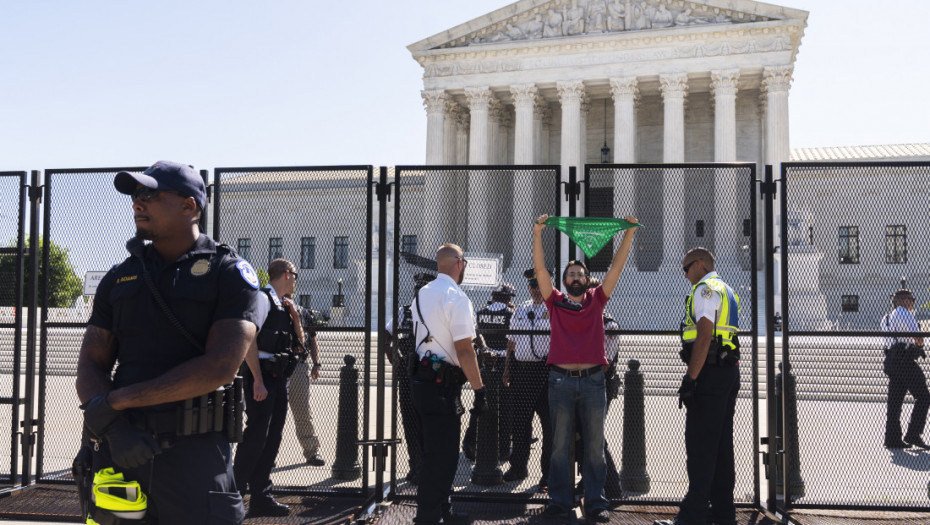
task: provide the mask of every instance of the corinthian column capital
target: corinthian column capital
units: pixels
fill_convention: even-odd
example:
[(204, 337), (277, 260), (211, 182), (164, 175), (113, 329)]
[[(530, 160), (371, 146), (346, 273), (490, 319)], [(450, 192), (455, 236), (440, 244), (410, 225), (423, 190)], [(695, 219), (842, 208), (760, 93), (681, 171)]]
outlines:
[(638, 86), (638, 81), (636, 77), (623, 77), (609, 79), (611, 95), (615, 103), (618, 102), (624, 98), (632, 98), (634, 101), (639, 99), (640, 94)]
[(538, 87), (534, 84), (530, 83), (530, 84), (511, 85), (510, 90), (513, 97), (514, 106), (517, 107), (535, 106), (536, 100), (538, 96)]
[(763, 70), (763, 79), (762, 84), (763, 90), (770, 93), (788, 91), (792, 80), (793, 68), (792, 64), (780, 66), (766, 67)]
[(737, 69), (711, 71), (711, 91), (714, 96), (720, 95), (721, 96), (735, 96), (738, 88), (738, 83), (741, 72)]
[(585, 87), (583, 81), (579, 80), (572, 81), (558, 82), (557, 85), (558, 94), (562, 103), (570, 102), (574, 101), (580, 103), (585, 93)]
[(494, 98), (490, 87), (476, 87), (472, 88), (465, 88), (466, 99), (470, 110), (488, 110), (491, 102)]
[(445, 110), (445, 105), (449, 98), (448, 94), (443, 90), (433, 90), (429, 91), (423, 90), (421, 94), (424, 106), (428, 114), (433, 113), (443, 113)]
[(677, 99), (683, 99), (687, 96), (688, 90), (688, 81), (686, 73), (677, 74), (660, 75), (660, 89), (664, 100)]

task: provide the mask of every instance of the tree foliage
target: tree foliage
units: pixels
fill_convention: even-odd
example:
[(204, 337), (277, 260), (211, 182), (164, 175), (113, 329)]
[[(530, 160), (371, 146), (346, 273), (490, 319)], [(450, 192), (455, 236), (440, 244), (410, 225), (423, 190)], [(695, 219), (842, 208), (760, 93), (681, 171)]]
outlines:
[[(70, 261), (69, 250), (50, 241), (49, 248), (49, 307), (70, 307), (76, 298), (82, 294), (83, 288), (83, 282), (76, 274)], [(15, 292), (15, 283), (17, 256), (13, 255), (1, 255), (0, 260), (0, 306), (14, 306), (16, 297)], [(30, 304), (32, 285), (31, 287), (32, 266), (29, 251), (31, 244), (31, 238), (26, 238), (26, 244), (23, 281), (24, 285), (24, 306)], [(40, 302), (45, 290), (44, 281), (46, 269), (40, 268), (39, 293)], [(44, 245), (44, 238), (39, 237), (39, 250), (40, 266)], [(16, 243), (12, 242), (9, 247), (16, 247)]]

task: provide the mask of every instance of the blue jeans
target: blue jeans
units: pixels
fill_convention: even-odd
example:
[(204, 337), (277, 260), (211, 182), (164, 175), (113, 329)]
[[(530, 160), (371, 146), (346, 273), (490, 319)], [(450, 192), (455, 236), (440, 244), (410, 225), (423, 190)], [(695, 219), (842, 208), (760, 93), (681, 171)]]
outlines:
[(608, 502), (604, 494), (606, 474), (606, 464), (604, 452), (604, 430), (606, 411), (605, 377), (603, 371), (597, 371), (585, 377), (571, 377), (556, 371), (550, 371), (548, 379), (549, 404), (553, 444), (549, 475), (549, 490), (550, 504), (567, 511), (574, 506), (573, 490), (574, 486), (571, 470), (575, 423), (576, 417), (581, 424), (582, 440), (585, 451), (583, 468), (585, 511), (590, 512), (607, 507)]

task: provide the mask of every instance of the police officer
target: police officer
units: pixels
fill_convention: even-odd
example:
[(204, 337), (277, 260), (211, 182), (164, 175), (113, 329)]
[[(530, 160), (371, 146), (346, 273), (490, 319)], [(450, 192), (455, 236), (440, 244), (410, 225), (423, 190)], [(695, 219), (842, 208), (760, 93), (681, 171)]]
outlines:
[(132, 256), (113, 268), (102, 278), (80, 352), (77, 368), (76, 390), (84, 411), (85, 427), (98, 442), (94, 470), (102, 474), (105, 467), (114, 467), (125, 480), (136, 482), (147, 497), (145, 517), (149, 524), (201, 524), (216, 521), (241, 524), (245, 513), (232, 473), (230, 437), (235, 438), (235, 418), (224, 417), (223, 430), (210, 423), (205, 429), (185, 416), (207, 416), (236, 403), (231, 395), (218, 399), (215, 390), (232, 381), (268, 310), (259, 296), (257, 275), (249, 264), (228, 247), (199, 232), (198, 223), (207, 199), (203, 180), (191, 166), (161, 160), (140, 174), (119, 172), (113, 182), (119, 192), (131, 195), (137, 236), (126, 245)]
[(250, 492), (249, 516), (288, 516), (289, 508), (275, 500), (271, 494), (272, 484), (270, 477), (280, 445), (288, 408), (288, 380), (298, 361), (298, 347), (304, 336), (300, 315), (294, 303), (285, 296), (292, 295), (296, 287), (297, 275), (294, 265), (288, 260), (279, 258), (272, 261), (268, 266), (269, 284), (261, 290), (270, 308), (268, 316), (246, 356), (244, 369), (246, 409), (247, 420), (241, 444), (237, 447), (234, 468), (237, 486), (241, 493)]
[[(509, 414), (504, 413), (505, 408), (510, 404), (505, 401), (501, 381), (506, 359), (508, 342), (506, 334), (498, 331), (508, 329), (514, 310), (512, 299), (516, 294), (512, 285), (503, 281), (492, 291), (491, 300), (486, 307), (477, 312), (477, 332), (484, 341), (484, 348), (479, 351), (482, 376), (490, 387), (500, 392), (498, 407), (498, 460), (507, 461), (510, 455), (510, 435)], [(471, 415), (463, 440), (463, 450), (467, 458), (474, 460), (477, 440), (477, 417)]]
[[(386, 326), (384, 335), (389, 340), (396, 339), (396, 352), (389, 350), (386, 359), (393, 364), (393, 379), (398, 386), (398, 400), (408, 456), (408, 473), (406, 477), (407, 481), (414, 485), (418, 485), (422, 446), (422, 440), (419, 428), (420, 422), (412, 403), (407, 363), (416, 348), (413, 335), (413, 316), (409, 304), (403, 306), (398, 310), (396, 330), (393, 324), (393, 320), (389, 320)], [(428, 283), (435, 279), (436, 275), (426, 272), (414, 274), (415, 291), (417, 292)]]
[[(922, 438), (930, 402), (930, 398), (924, 373), (916, 361), (918, 357), (925, 357), (922, 338), (886, 337), (883, 371), (889, 378), (889, 388), (884, 446), (890, 449), (908, 448), (913, 445), (922, 448), (929, 448)], [(882, 332), (916, 332), (920, 331), (915, 318), (912, 312), (915, 306), (915, 298), (910, 290), (901, 288), (892, 295), (893, 310), (884, 316), (881, 321)], [(902, 439), (902, 433), (900, 419), (903, 402), (908, 391), (915, 399), (907, 432)]]
[(736, 523), (733, 495), (735, 476), (733, 441), (733, 424), (736, 400), (739, 388), (739, 344), (737, 338), (739, 322), (739, 298), (732, 288), (724, 282), (714, 270), (714, 256), (707, 248), (698, 247), (686, 252), (682, 266), (686, 279), (694, 285), (686, 302), (686, 311), (682, 329), (683, 348), (680, 356), (688, 366), (679, 389), (679, 407), (687, 407), (685, 434), (689, 488), (674, 522), (666, 520), (654, 522), (658, 524), (695, 525), (709, 523), (717, 525), (732, 525)]
[[(527, 478), (534, 413), (539, 417), (542, 430), (542, 451), (540, 457), (541, 478), (539, 484), (540, 491), (546, 491), (551, 451), (551, 432), (549, 415), (546, 360), (549, 352), (549, 336), (536, 334), (522, 335), (508, 334), (508, 352), (503, 375), (503, 383), (507, 389), (511, 407), (513, 446), (509, 470), (503, 474), (504, 481), (515, 481)], [(536, 279), (535, 269), (531, 268), (523, 272), (531, 299), (521, 304), (512, 315), (510, 330), (524, 330), (549, 331), (549, 316)]]
[[(307, 464), (311, 466), (325, 466), (325, 461), (320, 452), (320, 440), (316, 432), (311, 412), (309, 387), (311, 381), (315, 381), (320, 377), (321, 365), (315, 327), (316, 320), (310, 308), (304, 308), (295, 303), (295, 307), (299, 313), (301, 325), (305, 334), (304, 343), (305, 354), (299, 360), (288, 384), (288, 401), (294, 421), (295, 431)], [(308, 357), (312, 365), (308, 365)]]
[(411, 379), (411, 391), (415, 408), (420, 417), (423, 452), (417, 498), (417, 510), (414, 522), (420, 524), (456, 523), (467, 520), (467, 516), (452, 513), (451, 506), (452, 485), (458, 461), (461, 416), (465, 410), (461, 401), (461, 388), (467, 379), (475, 393), (472, 413), (481, 413), (487, 410), (486, 395), (478, 367), (473, 341), (475, 334), (473, 304), (459, 287), (468, 264), (460, 247), (454, 244), (445, 244), (437, 250), (436, 260), (439, 276), (420, 290), (411, 308), (414, 319), (414, 332), (418, 359), (412, 362)]

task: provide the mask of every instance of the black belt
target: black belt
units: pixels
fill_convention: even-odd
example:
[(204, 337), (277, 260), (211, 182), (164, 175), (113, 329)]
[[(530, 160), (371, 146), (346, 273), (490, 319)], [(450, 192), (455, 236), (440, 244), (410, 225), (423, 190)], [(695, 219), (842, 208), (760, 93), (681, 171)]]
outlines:
[(596, 365), (586, 369), (576, 370), (571, 370), (560, 367), (556, 365), (551, 366), (551, 370), (571, 377), (585, 377), (593, 374), (597, 372), (602, 370), (602, 365)]

